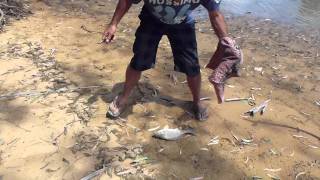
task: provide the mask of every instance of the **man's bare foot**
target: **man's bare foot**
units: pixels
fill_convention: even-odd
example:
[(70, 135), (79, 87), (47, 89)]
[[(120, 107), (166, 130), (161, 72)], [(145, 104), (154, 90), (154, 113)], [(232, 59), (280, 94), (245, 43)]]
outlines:
[(203, 104), (199, 103), (194, 103), (193, 106), (193, 112), (196, 119), (200, 121), (206, 121), (208, 118), (208, 116), (209, 118), (207, 109)]
[(213, 84), (215, 91), (218, 101), (219, 105), (220, 104), (224, 102), (224, 84), (222, 83), (213, 83)]

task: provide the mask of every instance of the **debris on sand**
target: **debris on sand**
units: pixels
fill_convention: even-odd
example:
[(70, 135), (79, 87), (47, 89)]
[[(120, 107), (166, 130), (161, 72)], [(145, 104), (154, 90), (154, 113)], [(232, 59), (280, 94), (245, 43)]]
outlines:
[(246, 98), (233, 98), (225, 99), (225, 102), (230, 102), (243, 101), (247, 101), (249, 105), (254, 106), (255, 104), (255, 96), (254, 98), (253, 93), (250, 97)]
[(90, 180), (97, 176), (98, 176), (105, 172), (107, 169), (105, 166), (104, 168), (103, 168), (91, 173), (84, 177), (79, 180)]
[(4, 17), (4, 13), (0, 8), (0, 25), (1, 27), (5, 20)]
[(244, 138), (240, 138), (231, 131), (230, 131), (235, 140), (241, 145), (255, 145), (257, 144), (253, 144), (253, 138), (248, 139)]
[(306, 172), (302, 172), (298, 173), (295, 177), (295, 180), (298, 180), (299, 177), (306, 174)]
[(292, 135), (293, 137), (298, 138), (303, 138), (307, 139), (308, 138), (301, 135)]
[(312, 145), (308, 145), (309, 147), (315, 149), (319, 149), (319, 147), (317, 146)]
[(278, 172), (282, 170), (281, 168), (274, 169), (266, 168), (265, 167), (264, 171), (274, 172)]
[(319, 147), (314, 145), (311, 144), (313, 144), (307, 137), (300, 135), (292, 135), (293, 137), (299, 140), (299, 142), (309, 147), (310, 148), (315, 149), (319, 149)]
[(280, 177), (276, 176), (277, 175), (267, 174), (267, 176), (274, 180), (280, 180)]
[(253, 143), (253, 139), (249, 139), (241, 138), (241, 142), (240, 143), (244, 145), (249, 145)]
[(103, 34), (103, 32), (96, 31), (92, 30), (89, 30), (85, 25), (81, 25), (81, 27), (80, 28), (88, 33), (92, 33)]
[(148, 129), (149, 132), (151, 132), (159, 129), (161, 127), (159, 126), (156, 127)]
[(19, 19), (26, 16), (31, 13), (24, 4), (26, 2), (15, 0), (6, 0), (0, 2), (0, 30), (2, 29), (6, 22), (8, 18), (14, 18)]
[(190, 134), (195, 135), (194, 130), (192, 129), (181, 130), (177, 128), (176, 129), (172, 129), (164, 128), (154, 133), (153, 137), (165, 140), (172, 141), (178, 140), (182, 138), (184, 134)]
[(132, 129), (136, 132), (142, 131), (141, 130), (141, 129), (133, 125), (128, 123), (127, 120), (120, 117), (117, 117), (119, 118), (113, 121), (120, 126), (124, 127), (126, 126)]
[(136, 174), (137, 170), (136, 168), (132, 168), (118, 173), (117, 172), (117, 176), (121, 176), (129, 174)]
[(190, 180), (203, 180), (205, 178), (203, 177), (193, 177), (195, 178), (190, 178)]
[(199, 99), (201, 100), (199, 101), (207, 101), (212, 99), (209, 97), (204, 97)]
[(251, 90), (256, 91), (261, 91), (263, 89), (261, 88), (252, 87)]
[(215, 136), (215, 137), (211, 139), (207, 145), (210, 146), (211, 145), (215, 145), (219, 144), (220, 140), (219, 141), (219, 136)]
[(201, 151), (209, 151), (209, 149), (207, 148), (200, 148)]
[(315, 100), (315, 104), (320, 107), (320, 100), (316, 101)]
[(254, 67), (254, 71), (255, 71), (261, 74), (262, 76), (264, 74), (263, 67)]
[(175, 73), (173, 72), (172, 71), (169, 75), (169, 77), (171, 81), (174, 85), (177, 85), (178, 81), (179, 82), (177, 77)]
[[(93, 148), (93, 146), (97, 141), (96, 137), (89, 142), (90, 138), (83, 141), (82, 147), (73, 153), (79, 152), (83, 152), (86, 156), (94, 156), (97, 160), (99, 162), (96, 166), (97, 171), (94, 172), (83, 178), (84, 180), (88, 180), (100, 175), (106, 171), (111, 178), (113, 173), (119, 176), (127, 176), (131, 174), (137, 174), (142, 173), (142, 167), (148, 164), (152, 161), (147, 157), (142, 156), (143, 150), (142, 146), (138, 144), (134, 145), (129, 145), (129, 144), (117, 147), (111, 148), (106, 147), (102, 142), (99, 146), (94, 145), (98, 148)], [(88, 134), (85, 136), (95, 136), (92, 134)]]
[(268, 99), (270, 100), (265, 101), (258, 106), (255, 107), (251, 109), (247, 112), (246, 111), (245, 115), (251, 115), (249, 116), (254, 117), (255, 114), (260, 112), (261, 115), (263, 115), (266, 110), (266, 109), (268, 105), (268, 103), (272, 100)]
[(253, 176), (252, 179), (255, 180), (264, 179), (262, 177), (258, 176)]

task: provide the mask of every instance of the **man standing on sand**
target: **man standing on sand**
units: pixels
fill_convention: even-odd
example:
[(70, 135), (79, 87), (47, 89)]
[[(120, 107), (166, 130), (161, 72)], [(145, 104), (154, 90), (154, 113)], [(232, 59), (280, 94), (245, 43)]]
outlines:
[[(223, 16), (219, 11), (220, 0), (144, 0), (144, 5), (139, 16), (141, 21), (135, 35), (136, 37), (133, 47), (133, 51), (134, 55), (126, 71), (126, 78), (123, 92), (113, 100), (106, 115), (117, 118), (121, 114), (127, 103), (128, 98), (132, 90), (137, 84), (141, 76), (142, 71), (155, 67), (157, 48), (160, 41), (163, 35), (167, 35), (171, 45), (174, 59), (174, 70), (181, 72), (186, 74), (189, 87), (193, 97), (193, 109), (196, 119), (203, 121), (208, 118), (207, 109), (201, 104), (200, 99), (201, 80), (200, 69), (198, 58), (194, 19), (189, 15), (193, 10), (201, 4), (207, 9), (212, 26), (216, 34), (220, 40), (228, 36), (227, 29)], [(119, 22), (134, 2), (139, 2), (139, 0), (119, 0), (118, 4), (111, 22), (104, 32), (103, 40), (106, 44), (112, 41)]]

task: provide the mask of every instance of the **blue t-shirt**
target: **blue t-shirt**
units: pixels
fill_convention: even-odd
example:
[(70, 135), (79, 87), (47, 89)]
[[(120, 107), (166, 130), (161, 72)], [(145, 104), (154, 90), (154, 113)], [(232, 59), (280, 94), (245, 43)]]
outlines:
[[(221, 0), (180, 0), (180, 2), (174, 1), (176, 0), (144, 0), (144, 6), (143, 11), (147, 11), (162, 22), (168, 24), (174, 24), (189, 23), (193, 22), (193, 18), (190, 15), (192, 11), (200, 5), (202, 5), (209, 11), (214, 11), (219, 9), (219, 7)], [(141, 13), (145, 13), (147, 12), (143, 12)]]

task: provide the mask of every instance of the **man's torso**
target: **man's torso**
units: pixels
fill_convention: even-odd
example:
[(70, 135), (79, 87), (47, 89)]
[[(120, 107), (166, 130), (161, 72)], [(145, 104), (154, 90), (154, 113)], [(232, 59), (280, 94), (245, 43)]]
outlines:
[(205, 6), (208, 10), (214, 10), (218, 9), (220, 2), (220, 0), (144, 0), (145, 6), (144, 11), (149, 11), (147, 12), (142, 12), (145, 13), (149, 13), (158, 19), (162, 22), (168, 24), (173, 24), (190, 23), (194, 20), (190, 16), (191, 12), (201, 4)]

